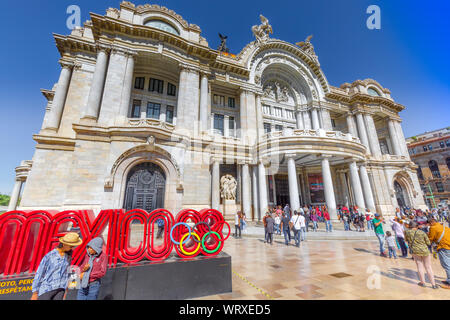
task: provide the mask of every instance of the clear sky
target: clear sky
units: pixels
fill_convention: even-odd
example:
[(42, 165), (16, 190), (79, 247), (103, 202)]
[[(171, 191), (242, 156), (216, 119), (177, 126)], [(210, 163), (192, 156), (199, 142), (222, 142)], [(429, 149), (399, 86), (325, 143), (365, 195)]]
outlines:
[[(254, 40), (250, 26), (260, 24), (259, 14), (266, 16), (273, 28), (274, 33), (271, 37), (294, 43), (303, 40), (310, 34), (314, 35), (312, 41), (324, 72), (330, 84), (336, 86), (359, 79), (373, 78), (391, 91), (392, 97), (407, 108), (401, 114), (406, 137), (431, 130), (450, 126), (450, 1), (356, 0), (326, 0), (304, 1), (298, 0), (256, 1), (176, 0), (169, 1), (161, 0), (155, 3), (165, 6), (179, 14), (188, 22), (199, 25), (211, 48), (217, 49), (220, 41), (218, 32), (228, 36), (227, 44), (232, 53), (239, 53), (244, 46)], [(50, 89), (59, 78), (60, 67), (58, 63), (59, 55), (51, 33), (69, 34), (66, 24), (68, 5), (79, 5), (83, 22), (89, 19), (89, 12), (105, 14), (108, 7), (119, 8), (120, 0), (39, 0), (22, 1), (4, 1), (0, 15), (2, 39), (0, 83), (1, 150), (0, 163), (0, 193), (10, 194), (14, 183), (14, 168), (19, 165), (21, 160), (32, 160), (35, 143), (31, 135), (38, 133), (41, 127), (47, 99), (39, 92), (41, 88)], [(381, 30), (369, 30), (366, 26), (367, 15), (366, 10), (369, 5), (378, 5), (381, 10)], [(137, 5), (148, 3), (140, 0), (132, 2)]]

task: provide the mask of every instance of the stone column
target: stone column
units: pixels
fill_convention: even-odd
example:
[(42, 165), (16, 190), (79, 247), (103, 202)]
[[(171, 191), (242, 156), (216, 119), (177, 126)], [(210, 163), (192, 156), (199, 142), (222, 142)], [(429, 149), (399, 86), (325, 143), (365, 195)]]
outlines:
[(212, 209), (219, 210), (220, 204), (220, 171), (219, 162), (217, 159), (213, 159), (212, 169), (211, 182), (211, 205)]
[(394, 121), (394, 125), (396, 128), (396, 135), (398, 139), (399, 147), (400, 150), (403, 156), (404, 156), (408, 159), (410, 159), (409, 153), (408, 150), (402, 128), (400, 122), (396, 121)]
[(376, 209), (373, 197), (373, 194), (368, 175), (365, 165), (361, 165), (359, 168), (360, 176), (362, 184), (362, 188), (364, 195), (365, 203), (368, 209), (370, 209), (372, 213), (376, 212)]
[(381, 150), (379, 142), (378, 135), (376, 129), (375, 124), (373, 120), (372, 115), (368, 114), (364, 115), (365, 120), (368, 137), (369, 144), (372, 155), (376, 157), (380, 157), (381, 155)]
[(331, 118), (329, 110), (322, 108), (321, 110), (321, 114), (323, 129), (325, 130), (332, 131), (333, 129)]
[(130, 105), (132, 86), (133, 88), (133, 80), (135, 60), (135, 53), (127, 53), (127, 65), (125, 73), (124, 78), (122, 93), (119, 112), (122, 118), (127, 118)]
[(108, 57), (108, 48), (101, 46), (98, 49), (97, 60), (92, 82), (88, 98), (86, 109), (84, 113), (83, 119), (90, 119), (97, 120), (99, 114), (101, 99), (103, 94), (103, 90), (105, 82), (106, 76)]
[(199, 71), (190, 66), (184, 65), (180, 65), (180, 76), (177, 106), (177, 129), (181, 129), (192, 133), (198, 131), (199, 115)]
[(20, 191), (22, 187), (23, 181), (21, 180), (16, 180), (12, 192), (7, 210), (10, 211), (16, 210), (19, 196), (20, 195)]
[(62, 68), (59, 79), (57, 85), (50, 112), (48, 115), (47, 122), (44, 128), (50, 130), (57, 131), (59, 127), (69, 87), (73, 68), (74, 64), (66, 62), (61, 62)]
[(389, 134), (391, 141), (391, 142), (393, 149), (395, 155), (401, 155), (401, 150), (399, 144), (399, 140), (396, 133), (396, 129), (393, 120), (389, 119), (388, 122), (388, 126)]
[(259, 210), (258, 188), (258, 167), (253, 165), (252, 170), (252, 183), (253, 203), (253, 209), (255, 217), (259, 222), (261, 219), (261, 213)]
[(257, 124), (258, 138), (264, 135), (263, 117), (262, 113), (261, 96), (259, 93), (256, 93), (256, 118)]
[(357, 206), (361, 209), (365, 209), (365, 204), (364, 200), (363, 193), (359, 176), (356, 161), (352, 161), (349, 166), (350, 172), (350, 176), (352, 187), (354, 194), (354, 198)]
[(354, 119), (352, 114), (348, 113), (346, 118), (347, 122), (348, 132), (354, 137), (358, 137), (357, 131), (355, 126)]
[(208, 113), (208, 76), (206, 73), (202, 73), (201, 76), (200, 100), (200, 131), (203, 132), (207, 131)]
[(357, 113), (356, 116), (358, 128), (359, 136), (360, 139), (362, 144), (365, 145), (368, 151), (369, 154), (370, 152), (370, 147), (369, 145), (367, 133), (363, 117), (362, 113)]
[(304, 129), (303, 119), (302, 115), (302, 111), (297, 111), (296, 114), (296, 123), (297, 129)]
[(335, 197), (333, 184), (330, 167), (328, 158), (330, 157), (325, 155), (322, 161), (322, 172), (324, 187), (325, 200), (331, 220), (338, 220), (337, 214)]
[(319, 129), (320, 129), (320, 125), (318, 116), (318, 112), (316, 107), (314, 107), (311, 109), (312, 125), (312, 129), (316, 130)]
[(294, 154), (286, 154), (288, 167), (288, 175), (289, 187), (290, 203), (290, 207), (294, 210), (298, 211), (300, 207), (299, 198), (298, 184), (297, 179), (296, 165), (295, 164)]
[(246, 163), (242, 165), (242, 202), (243, 212), (245, 213), (246, 217), (250, 217), (251, 210), (251, 206), (250, 185), (250, 176), (249, 165)]
[(343, 204), (348, 207), (351, 199), (350, 198), (350, 194), (345, 175), (345, 172), (340, 172), (341, 185), (342, 185), (343, 190), (344, 202)]
[(268, 196), (266, 177), (266, 170), (263, 162), (261, 160), (258, 166), (258, 174), (259, 186), (260, 206), (260, 213), (263, 217), (268, 209), (268, 203), (267, 194)]

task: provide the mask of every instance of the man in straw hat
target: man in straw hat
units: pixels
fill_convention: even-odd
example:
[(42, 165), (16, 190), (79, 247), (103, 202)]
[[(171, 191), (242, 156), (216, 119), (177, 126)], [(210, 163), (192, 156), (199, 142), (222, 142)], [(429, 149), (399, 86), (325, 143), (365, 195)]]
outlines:
[(68, 285), (68, 271), (71, 264), (71, 259), (72, 249), (82, 243), (82, 241), (77, 233), (70, 232), (59, 239), (60, 242), (56, 248), (45, 255), (41, 261), (33, 281), (32, 290), (32, 295), (31, 300), (63, 300), (66, 289)]

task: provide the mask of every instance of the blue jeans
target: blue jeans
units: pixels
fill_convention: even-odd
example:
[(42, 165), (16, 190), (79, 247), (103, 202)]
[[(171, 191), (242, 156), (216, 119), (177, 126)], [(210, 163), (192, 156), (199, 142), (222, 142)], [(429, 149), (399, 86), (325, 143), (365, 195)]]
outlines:
[(389, 254), (389, 258), (393, 257), (392, 256), (393, 254), (394, 258), (397, 258), (396, 248), (394, 247), (388, 247)]
[(294, 229), (294, 235), (295, 245), (298, 246), (300, 245), (300, 230), (298, 230)]
[(332, 232), (332, 224), (330, 220), (326, 220), (326, 231)]
[(281, 234), (280, 225), (281, 224), (274, 224), (275, 229), (275, 233)]
[(450, 285), (450, 250), (444, 249), (440, 249), (438, 252), (438, 254), (441, 265), (445, 271), (447, 276), (447, 278), (446, 283), (447, 281)]
[(318, 226), (317, 221), (313, 221), (313, 226), (315, 232), (318, 228)]
[(290, 238), (290, 233), (289, 229), (287, 229), (283, 228), (283, 232), (285, 240), (285, 244), (288, 245), (291, 239)]
[(97, 300), (98, 295), (101, 283), (101, 282), (97, 280), (89, 284), (87, 288), (79, 288), (77, 296), (77, 300)]
[(368, 230), (370, 230), (374, 229), (373, 225), (371, 220), (367, 221), (367, 226)]
[(301, 241), (305, 241), (306, 239), (306, 227), (301, 227), (300, 232), (300, 237)]
[(345, 231), (349, 231), (349, 223), (348, 222), (344, 222), (344, 227)]
[(380, 249), (380, 255), (382, 252), (383, 254), (385, 250), (384, 247), (384, 242), (385, 238), (384, 234), (380, 234), (376, 233), (376, 235), (379, 241)]

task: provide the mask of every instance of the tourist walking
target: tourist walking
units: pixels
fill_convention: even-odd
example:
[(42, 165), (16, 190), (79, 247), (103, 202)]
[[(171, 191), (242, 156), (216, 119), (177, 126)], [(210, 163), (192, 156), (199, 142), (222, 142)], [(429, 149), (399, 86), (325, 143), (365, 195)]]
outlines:
[(400, 247), (402, 254), (401, 258), (406, 258), (407, 256), (407, 249), (405, 241), (404, 230), (403, 222), (397, 216), (393, 219), (389, 219), (392, 224), (392, 229), (395, 233), (396, 239)]
[(285, 241), (285, 244), (288, 246), (291, 240), (290, 229), (289, 223), (290, 221), (290, 217), (289, 219), (283, 211), (281, 223), (281, 228), (282, 228)]
[(268, 240), (267, 225), (267, 220), (269, 216), (270, 218), (270, 214), (269, 209), (266, 213), (266, 214), (263, 218), (263, 222), (265, 233), (264, 242), (265, 244)]
[(441, 283), (441, 287), (446, 289), (450, 289), (450, 229), (443, 224), (437, 223), (435, 219), (430, 219), (430, 227), (429, 231), (428, 238), (437, 245), (436, 249), (441, 265), (446, 273), (447, 279)]
[(377, 237), (379, 241), (380, 251), (380, 256), (386, 257), (386, 255), (384, 247), (384, 241), (385, 241), (384, 237), (384, 232), (382, 224), (385, 223), (384, 219), (382, 219), (378, 213), (375, 213), (375, 217), (373, 220), (375, 230), (375, 234)]
[(157, 225), (158, 229), (157, 236), (156, 238), (158, 239), (162, 238), (162, 236), (164, 229), (164, 219), (160, 218), (156, 220)]
[(428, 248), (431, 244), (430, 240), (425, 232), (424, 232), (418, 228), (418, 224), (412, 220), (409, 225), (405, 233), (405, 238), (409, 245), (411, 251), (410, 252), (416, 264), (420, 281), (418, 284), (420, 286), (425, 287), (425, 269), (430, 280), (433, 289), (437, 289), (438, 287), (435, 282), (434, 276), (431, 264), (431, 256), (430, 252)]
[(270, 215), (269, 214), (266, 218), (266, 226), (267, 238), (267, 242), (271, 244), (272, 246), (273, 242), (274, 224), (274, 220), (272, 216)]
[(395, 237), (392, 235), (390, 231), (386, 231), (386, 242), (388, 247), (389, 257), (390, 258), (392, 258), (393, 255), (396, 260), (397, 258), (397, 246)]
[(240, 227), (242, 232), (247, 233), (247, 227), (246, 216), (244, 212), (241, 212), (240, 219)]
[(81, 244), (82, 241), (77, 233), (70, 232), (59, 239), (59, 243), (57, 247), (48, 253), (42, 258), (33, 281), (32, 288), (32, 295), (31, 300), (63, 300), (65, 296), (65, 292), (68, 286), (69, 277), (69, 273), (68, 271), (71, 264), (71, 257), (73, 248)]
[(309, 232), (309, 225), (311, 221), (310, 215), (310, 211), (306, 205), (303, 208), (305, 219), (306, 232)]
[(281, 234), (280, 223), (281, 225), (281, 217), (277, 214), (276, 214), (274, 219), (275, 233), (280, 234)]
[(237, 238), (241, 238), (241, 211), (238, 211), (235, 216), (235, 232), (234, 236)]
[(294, 236), (295, 244), (298, 248), (300, 245), (301, 238), (300, 237), (301, 224), (302, 218), (304, 223), (304, 217), (300, 216), (297, 211), (294, 211), (294, 215), (292, 217), (290, 221), (290, 225), (294, 232)]
[(317, 232), (318, 226), (318, 217), (315, 211), (313, 211), (315, 210), (311, 211), (311, 219), (313, 223), (313, 228), (314, 232)]
[(326, 227), (326, 232), (332, 232), (332, 225), (331, 221), (330, 216), (327, 209), (325, 209), (323, 215), (325, 221)]
[(82, 272), (80, 276), (81, 282), (81, 287), (78, 291), (77, 300), (97, 300), (97, 299), (101, 285), (101, 278), (105, 276), (107, 269), (107, 255), (102, 251), (104, 241), (100, 236), (91, 240), (88, 244), (86, 249), (87, 253), (81, 265), (83, 266)]
[(344, 226), (344, 230), (346, 231), (350, 231), (350, 226), (349, 221), (350, 219), (349, 214), (344, 213), (343, 216), (342, 221), (343, 219)]

